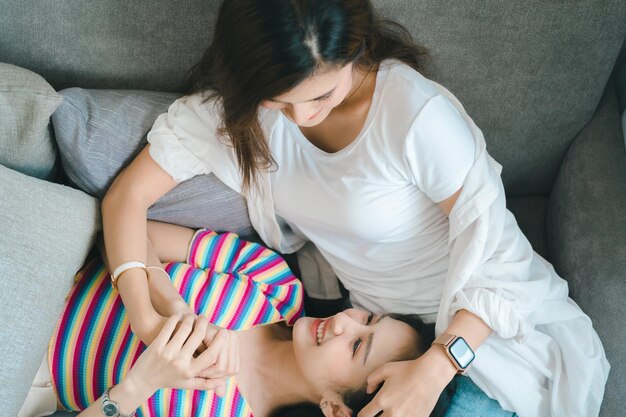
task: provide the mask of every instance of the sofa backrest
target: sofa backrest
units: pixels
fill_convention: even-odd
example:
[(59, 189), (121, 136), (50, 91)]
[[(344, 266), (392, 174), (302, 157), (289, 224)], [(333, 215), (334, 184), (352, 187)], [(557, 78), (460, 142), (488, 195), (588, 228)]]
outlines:
[[(593, 115), (612, 69), (626, 33), (626, 10), (623, 0), (538, 0), (516, 1), (488, 0), (373, 0), (380, 13), (404, 24), (419, 41), (431, 50), (431, 58), (426, 66), (428, 76), (444, 85), (459, 98), (484, 133), (491, 153), (504, 166), (503, 177), (509, 195), (548, 194), (565, 151), (575, 136)], [(185, 73), (200, 57), (210, 41), (217, 0), (191, 0), (180, 2), (165, 0), (103, 0), (87, 3), (78, 0), (6, 2), (0, 7), (0, 60), (22, 66), (41, 74), (57, 89), (73, 86), (97, 88), (128, 88), (178, 92)]]

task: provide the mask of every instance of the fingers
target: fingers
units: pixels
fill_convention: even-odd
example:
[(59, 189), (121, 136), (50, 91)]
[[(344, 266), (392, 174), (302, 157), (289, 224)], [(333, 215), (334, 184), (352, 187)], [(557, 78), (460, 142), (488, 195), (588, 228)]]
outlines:
[(185, 381), (180, 388), (184, 389), (188, 389), (208, 391), (215, 391), (220, 390), (225, 391), (225, 387), (226, 383), (225, 379), (220, 378), (214, 379), (208, 379), (196, 377)]
[(228, 348), (228, 363), (226, 372), (229, 376), (236, 375), (239, 370), (239, 338), (237, 334), (233, 332), (234, 333), (230, 333), (230, 338)]
[(202, 342), (202, 341), (205, 336), (208, 323), (207, 319), (201, 316), (197, 316), (194, 322), (193, 329), (191, 334), (184, 343), (184, 344), (181, 350), (181, 356), (187, 358), (187, 357), (191, 358), (196, 350)]
[(223, 342), (214, 363), (210, 364), (199, 372), (199, 376), (207, 378), (220, 378), (235, 375), (239, 370), (240, 357), (239, 352), (239, 338), (235, 331), (220, 330), (215, 340), (218, 338), (224, 338)]
[(217, 363), (215, 365), (215, 369), (218, 377), (223, 377), (235, 375), (238, 371), (239, 355), (239, 337), (235, 332), (229, 331), (227, 333), (227, 341), (219, 356)]
[(217, 360), (215, 364), (215, 371), (217, 372), (216, 377), (222, 377), (227, 375), (228, 363), (228, 347), (229, 339), (230, 335), (225, 330), (223, 336), (225, 340), (225, 345), (226, 349), (221, 349), (218, 356)]
[(378, 395), (369, 403), (358, 413), (357, 417), (376, 417), (383, 414), (383, 408), (380, 404), (378, 399), (379, 395)]
[(166, 322), (156, 337), (151, 344), (156, 346), (154, 347), (161, 347), (165, 346), (170, 339), (172, 335), (176, 328), (176, 326), (180, 320), (183, 314), (178, 313), (168, 318)]
[(370, 394), (375, 391), (378, 386), (385, 381), (387, 377), (389, 369), (388, 364), (379, 367), (368, 376), (367, 381), (367, 386), (366, 393)]
[(220, 378), (235, 375), (239, 370), (239, 338), (235, 332), (222, 329), (215, 338), (213, 343), (208, 349), (215, 347), (215, 341), (220, 340), (221, 344), (216, 356), (210, 356), (214, 363), (208, 363), (197, 375), (206, 378)]
[[(221, 330), (215, 337), (212, 342), (211, 345), (196, 358), (191, 361), (191, 366), (196, 374), (201, 370), (211, 367), (218, 361), (218, 358), (226, 340), (227, 336), (225, 330)], [(207, 376), (204, 372), (202, 376)]]
[(201, 353), (206, 350), (208, 345), (207, 345), (205, 341), (203, 339), (202, 343), (199, 344), (194, 354), (194, 357), (196, 357)]
[(199, 354), (206, 350), (208, 346), (210, 346), (219, 329), (221, 329), (219, 327), (209, 323), (208, 327), (207, 325), (206, 333), (203, 339), (203, 343), (199, 345), (196, 351), (197, 354)]
[[(358, 417), (375, 417), (382, 416), (384, 408), (385, 408), (381, 402), (384, 394), (384, 387), (358, 414)], [(367, 381), (367, 393), (369, 394), (375, 391), (380, 384), (385, 382), (389, 372), (389, 363), (379, 367), (368, 376)]]
[(219, 327), (212, 325), (207, 328), (207, 330), (206, 335), (203, 340), (206, 347), (210, 346), (213, 340), (217, 334), (220, 329)]
[(217, 387), (215, 390), (215, 394), (219, 396), (220, 397), (224, 397), (226, 394), (226, 387), (224, 386), (220, 386), (222, 387)]
[(172, 351), (179, 352), (193, 329), (194, 315), (190, 314), (186, 314), (179, 323), (179, 327), (178, 328), (170, 340), (168, 346)]
[(198, 355), (206, 350), (208, 346), (210, 346), (219, 329), (220, 328), (214, 325), (210, 324), (207, 328), (205, 337), (203, 339), (203, 343), (199, 345), (197, 349), (196, 350), (196, 354)]
[(232, 357), (234, 360), (235, 364), (234, 368), (232, 372), (232, 375), (238, 374), (240, 369), (240, 340), (238, 335), (236, 335), (235, 342), (233, 345), (234, 347), (232, 355)]

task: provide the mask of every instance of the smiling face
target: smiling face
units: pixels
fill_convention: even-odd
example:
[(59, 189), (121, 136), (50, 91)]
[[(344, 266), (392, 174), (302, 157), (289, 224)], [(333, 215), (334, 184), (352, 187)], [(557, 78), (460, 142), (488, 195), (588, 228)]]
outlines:
[(352, 87), (353, 79), (353, 63), (343, 67), (327, 69), (319, 72), (303, 81), (287, 92), (264, 102), (263, 107), (280, 110), (284, 115), (297, 125), (303, 127), (311, 127), (320, 123), (326, 118), (333, 108), (339, 105), (346, 97)]
[(359, 388), (365, 384), (367, 376), (378, 367), (390, 361), (404, 360), (417, 357), (418, 353), (418, 334), (411, 326), (389, 317), (373, 315), (363, 310), (350, 309), (325, 319), (305, 317), (298, 320), (293, 329), (293, 343), (296, 359), (304, 377), (320, 392), (331, 390), (339, 391)]

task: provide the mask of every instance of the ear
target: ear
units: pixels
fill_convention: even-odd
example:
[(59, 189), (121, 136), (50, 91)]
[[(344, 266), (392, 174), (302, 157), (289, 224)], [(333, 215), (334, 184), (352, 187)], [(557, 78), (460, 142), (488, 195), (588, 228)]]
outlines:
[(351, 417), (352, 413), (351, 409), (344, 403), (342, 397), (338, 393), (334, 392), (329, 392), (322, 396), (322, 400), (320, 402), (321, 411), (322, 411), (325, 417)]

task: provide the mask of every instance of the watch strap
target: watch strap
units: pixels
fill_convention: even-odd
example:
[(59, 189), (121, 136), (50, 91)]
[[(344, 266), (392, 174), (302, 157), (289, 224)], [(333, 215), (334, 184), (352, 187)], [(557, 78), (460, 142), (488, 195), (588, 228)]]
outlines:
[(114, 401), (110, 398), (110, 392), (113, 387), (108, 387), (102, 395), (100, 403), (102, 408), (103, 414), (107, 415), (104, 410), (105, 406), (109, 405), (113, 405), (116, 409), (116, 414), (110, 417), (134, 417), (136, 414), (135, 410), (129, 414), (122, 413), (119, 409), (118, 403)]
[(437, 337), (433, 342), (432, 344), (442, 345), (446, 348), (455, 340), (456, 340), (457, 336), (449, 333), (443, 333)]
[(455, 368), (457, 369), (457, 373), (463, 375), (471, 366), (471, 361), (466, 368), (462, 368), (454, 358), (452, 353), (450, 351), (450, 347), (458, 338), (462, 339), (466, 343), (468, 348), (471, 349), (465, 340), (461, 337), (453, 334), (447, 333), (441, 333), (432, 343), (432, 345), (440, 345), (443, 347), (446, 354)]

